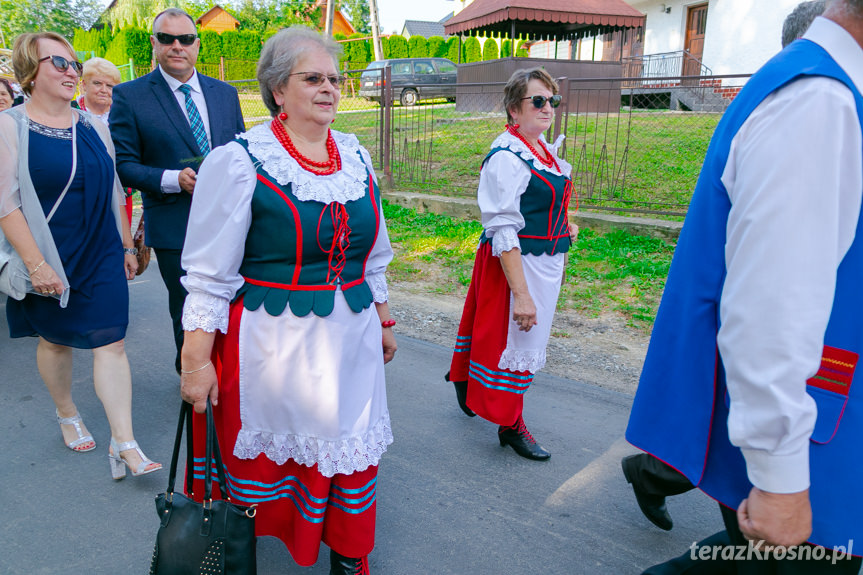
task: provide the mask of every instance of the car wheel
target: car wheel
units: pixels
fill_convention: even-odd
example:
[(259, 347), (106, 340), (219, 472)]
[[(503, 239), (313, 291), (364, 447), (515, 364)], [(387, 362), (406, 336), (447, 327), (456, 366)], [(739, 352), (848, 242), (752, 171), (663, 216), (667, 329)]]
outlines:
[(412, 88), (408, 88), (403, 90), (400, 96), (400, 103), (404, 106), (412, 106), (416, 104), (418, 100), (418, 94), (416, 90)]

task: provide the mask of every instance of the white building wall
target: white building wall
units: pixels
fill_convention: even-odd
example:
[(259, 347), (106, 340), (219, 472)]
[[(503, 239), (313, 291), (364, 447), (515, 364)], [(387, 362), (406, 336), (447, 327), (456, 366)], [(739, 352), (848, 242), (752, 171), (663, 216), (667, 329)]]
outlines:
[[(785, 18), (801, 0), (709, 0), (706, 32), (702, 62), (716, 74), (753, 73), (781, 49), (781, 29)], [(676, 51), (684, 49), (687, 7), (704, 3), (700, 1), (670, 0), (663, 2), (652, 0), (626, 0), (629, 4), (646, 15), (646, 23), (644, 55)]]

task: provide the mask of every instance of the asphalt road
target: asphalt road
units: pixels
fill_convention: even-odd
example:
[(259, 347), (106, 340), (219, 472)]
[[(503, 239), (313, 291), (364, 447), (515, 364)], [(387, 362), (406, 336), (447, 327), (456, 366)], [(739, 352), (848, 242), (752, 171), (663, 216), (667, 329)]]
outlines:
[[(576, 370), (572, 380), (539, 375), (526, 399), (525, 419), (534, 436), (554, 455), (549, 462), (531, 462), (498, 445), (495, 425), (477, 418), (466, 418), (457, 407), (453, 388), (441, 380), (449, 361), (450, 349), (402, 337), (396, 359), (388, 366), (388, 394), (395, 442), (382, 459), (379, 474), (376, 548), (369, 557), (374, 575), (411, 574), (506, 575), (537, 574), (636, 574), (648, 566), (686, 551), (690, 544), (722, 528), (717, 506), (697, 491), (675, 498), (669, 505), (677, 526), (668, 534), (652, 526), (641, 515), (620, 471), (619, 458), (634, 451), (622, 438), (632, 397), (578, 383)], [(5, 519), (0, 522), (0, 574), (113, 575), (147, 573), (158, 523), (152, 498), (166, 487), (167, 471), (113, 482), (106, 457), (110, 434), (107, 422), (92, 385), (92, 353), (76, 352), (72, 391), (80, 411), (97, 442), (97, 450), (77, 455), (63, 445), (49, 396), (35, 368), (36, 339), (9, 340), (5, 317), (5, 300), (0, 296), (0, 482), (0, 497)], [(147, 455), (168, 465), (179, 406), (178, 378), (174, 371), (167, 296), (156, 269), (151, 269), (129, 285), (132, 303), (127, 348), (133, 374), (135, 434)], [(259, 574), (327, 574), (328, 552), (323, 548), (316, 566), (300, 569), (279, 540), (261, 538), (258, 552)], [(398, 301), (392, 301), (393, 314), (398, 317)]]

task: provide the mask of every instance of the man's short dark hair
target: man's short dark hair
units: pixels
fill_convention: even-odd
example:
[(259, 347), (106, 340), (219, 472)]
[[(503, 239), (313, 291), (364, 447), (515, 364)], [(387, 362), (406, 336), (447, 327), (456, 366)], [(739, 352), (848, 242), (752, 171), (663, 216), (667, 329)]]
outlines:
[(156, 24), (160, 17), (164, 16), (179, 17), (185, 17), (189, 19), (195, 27), (196, 25), (195, 20), (187, 13), (181, 9), (175, 7), (171, 7), (164, 10), (157, 15), (153, 20), (152, 28), (154, 34), (156, 30)]

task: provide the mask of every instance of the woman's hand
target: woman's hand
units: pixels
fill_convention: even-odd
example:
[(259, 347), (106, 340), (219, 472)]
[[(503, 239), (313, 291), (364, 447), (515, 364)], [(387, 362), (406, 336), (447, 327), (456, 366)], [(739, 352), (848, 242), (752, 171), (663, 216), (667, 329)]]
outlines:
[(181, 396), (183, 400), (193, 405), (195, 412), (203, 414), (206, 410), (206, 400), (208, 395), (213, 406), (218, 405), (218, 382), (213, 364), (209, 360), (202, 366), (189, 366), (183, 365), (181, 373)]
[(40, 294), (52, 296), (63, 294), (65, 287), (57, 274), (50, 265), (43, 261), (30, 275), (31, 283), (35, 292)]
[(529, 332), (532, 327), (537, 324), (537, 314), (536, 307), (529, 293), (525, 295), (517, 295), (513, 294), (513, 310), (512, 319), (518, 326), (520, 331)]
[(576, 242), (578, 237), (579, 229), (578, 225), (570, 222), (569, 227), (569, 233), (572, 244)]
[(397, 346), (392, 326), (386, 328), (382, 328), (382, 342), (384, 361), (385, 364), (391, 361), (394, 357), (395, 353), (397, 350)]
[(124, 257), (124, 267), (127, 280), (131, 280), (135, 278), (138, 267), (137, 257), (134, 255), (126, 253)]

